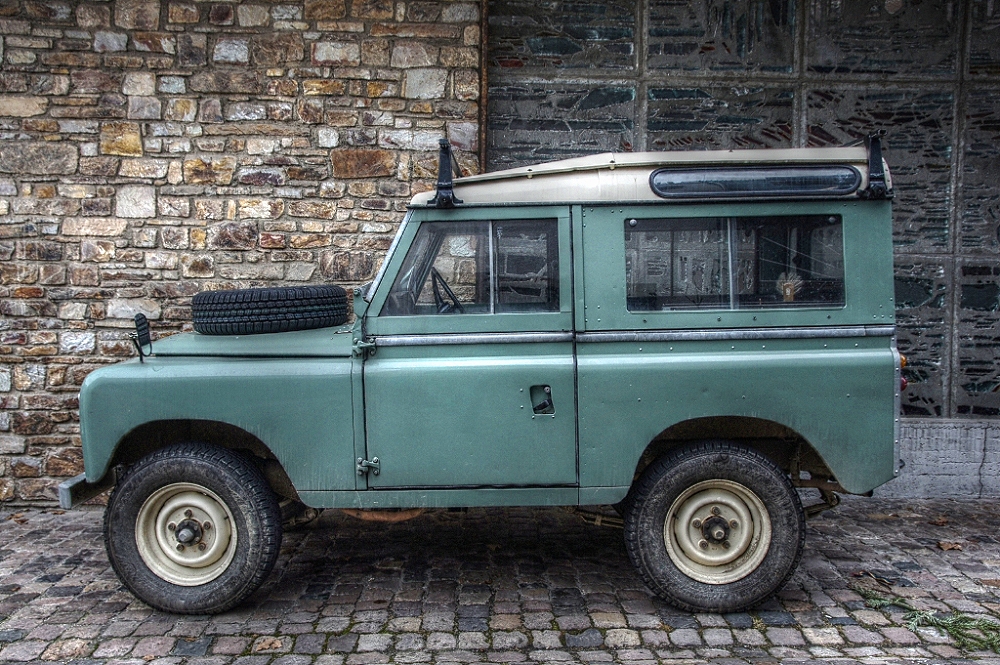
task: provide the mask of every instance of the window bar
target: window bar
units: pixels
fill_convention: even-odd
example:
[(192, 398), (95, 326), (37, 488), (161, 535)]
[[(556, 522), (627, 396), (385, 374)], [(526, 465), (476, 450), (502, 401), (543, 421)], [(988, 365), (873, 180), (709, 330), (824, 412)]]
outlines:
[[(670, 275), (669, 298), (668, 302), (673, 303), (676, 296), (675, 285), (675, 259), (676, 251), (675, 232), (672, 227), (669, 232), (670, 236), (670, 249), (669, 253), (670, 261)], [(661, 310), (664, 309), (660, 301), (661, 297), (659, 293), (659, 289), (657, 289), (657, 294), (656, 304)]]
[(494, 236), (496, 229), (495, 222), (489, 222), (488, 244), (489, 260), (489, 284), (490, 296), (489, 300), (490, 304), (489, 307), (490, 314), (495, 314), (496, 292), (496, 262), (494, 242)]
[(738, 309), (738, 282), (736, 274), (736, 258), (734, 255), (734, 249), (736, 242), (736, 226), (732, 218), (727, 218), (726, 222), (727, 226), (727, 248), (729, 272), (730, 309), (734, 310)]

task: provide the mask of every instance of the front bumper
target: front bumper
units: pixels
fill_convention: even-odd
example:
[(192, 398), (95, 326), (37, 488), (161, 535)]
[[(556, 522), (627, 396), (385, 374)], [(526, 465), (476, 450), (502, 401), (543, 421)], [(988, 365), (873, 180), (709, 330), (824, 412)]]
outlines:
[(68, 510), (108, 490), (113, 484), (114, 473), (105, 474), (105, 478), (97, 483), (87, 483), (85, 472), (59, 484), (58, 492), (60, 507)]

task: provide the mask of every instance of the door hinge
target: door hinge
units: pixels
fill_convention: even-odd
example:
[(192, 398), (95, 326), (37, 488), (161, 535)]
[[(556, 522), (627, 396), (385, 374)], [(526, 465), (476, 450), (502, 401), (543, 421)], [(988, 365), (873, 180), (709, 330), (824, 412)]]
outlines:
[(356, 339), (353, 344), (353, 354), (357, 356), (363, 357), (374, 354), (376, 347), (375, 342), (361, 338), (362, 339)]
[(380, 462), (378, 457), (374, 457), (371, 461), (362, 458), (358, 458), (356, 467), (358, 476), (366, 475), (371, 469), (373, 475), (378, 476), (380, 472)]

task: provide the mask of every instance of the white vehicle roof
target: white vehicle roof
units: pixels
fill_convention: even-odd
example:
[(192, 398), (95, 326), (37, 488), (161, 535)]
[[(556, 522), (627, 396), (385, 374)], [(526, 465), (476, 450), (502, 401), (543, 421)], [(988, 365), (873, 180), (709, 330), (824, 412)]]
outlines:
[[(851, 196), (856, 197), (868, 187), (868, 150), (863, 146), (852, 147), (750, 150), (617, 153), (604, 153), (454, 179), (454, 194), (466, 205), (606, 202), (664, 202), (664, 198), (653, 191), (650, 184), (650, 175), (661, 169), (694, 169), (710, 167), (793, 166), (851, 166), (860, 174), (860, 185)], [(434, 190), (415, 195), (410, 202), (412, 207), (426, 207), (435, 196)], [(887, 186), (892, 189), (888, 171), (885, 167)], [(705, 199), (705, 195), (691, 197)]]

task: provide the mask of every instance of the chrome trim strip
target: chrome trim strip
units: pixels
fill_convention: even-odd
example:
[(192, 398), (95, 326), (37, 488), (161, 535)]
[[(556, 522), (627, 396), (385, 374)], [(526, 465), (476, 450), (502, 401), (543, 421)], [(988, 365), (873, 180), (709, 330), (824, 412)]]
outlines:
[(389, 335), (373, 337), (377, 348), (416, 346), (480, 344), (552, 343), (565, 342), (572, 342), (574, 338), (573, 332), (531, 332), (527, 333), (480, 333), (458, 334), (404, 335)]
[(659, 330), (626, 332), (615, 331), (579, 333), (576, 337), (577, 342), (659, 342), (756, 340), (877, 337), (894, 336), (896, 326), (886, 325), (884, 326), (856, 326), (809, 328), (737, 329), (666, 331)]
[(376, 346), (386, 348), (393, 347), (474, 344), (558, 343), (575, 341), (583, 343), (608, 342), (657, 342), (758, 340), (881, 337), (891, 337), (895, 335), (895, 325), (878, 326), (855, 326), (811, 328), (736, 329), (676, 331), (664, 331), (660, 330), (627, 332), (616, 331), (580, 333), (574, 336), (572, 332), (479, 333), (411, 335), (386, 335), (374, 337)]

